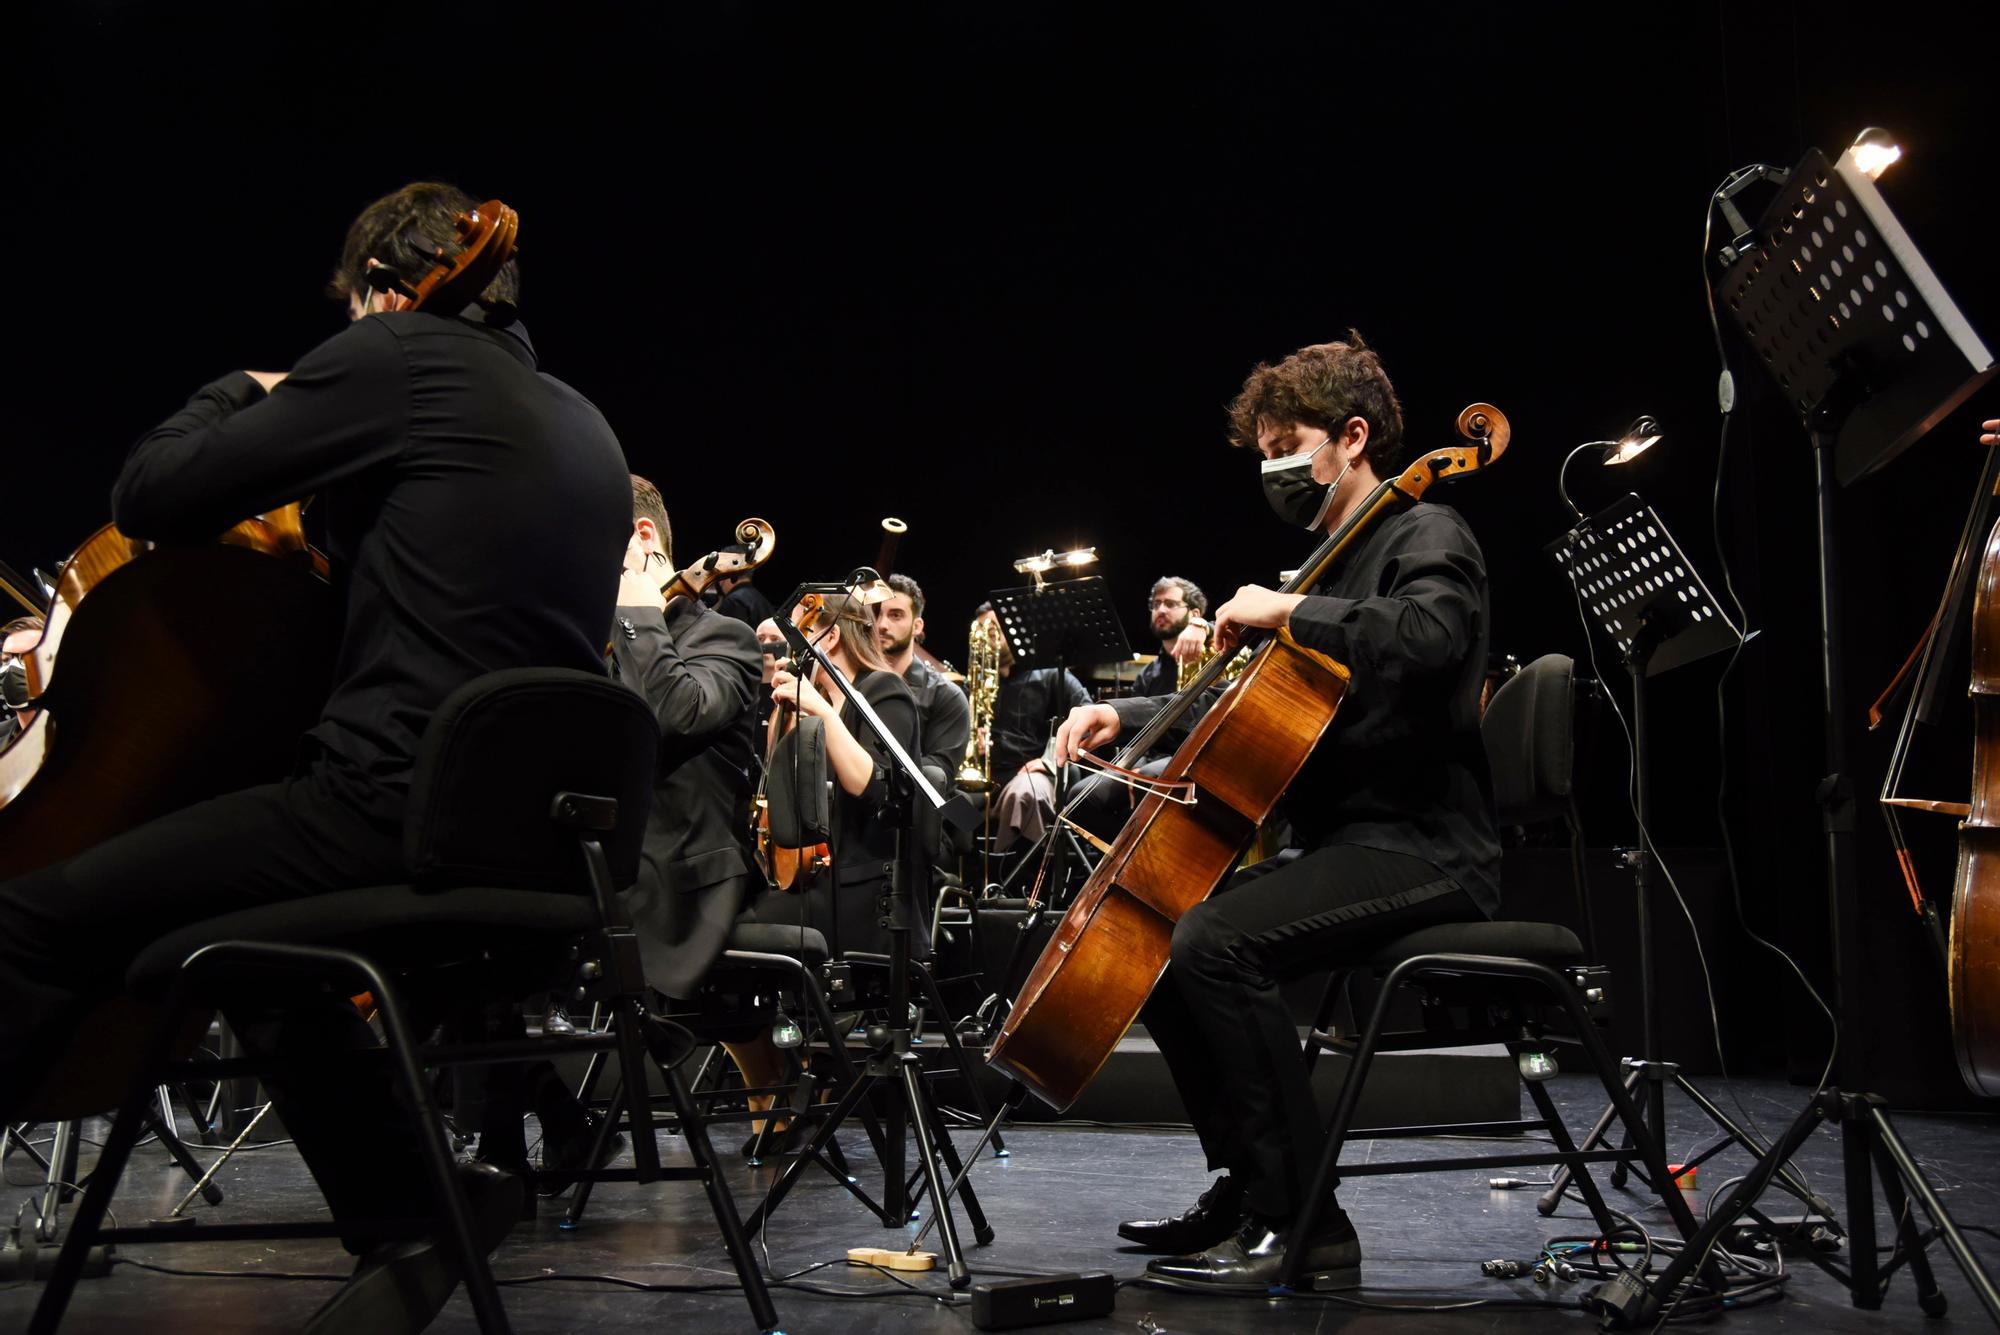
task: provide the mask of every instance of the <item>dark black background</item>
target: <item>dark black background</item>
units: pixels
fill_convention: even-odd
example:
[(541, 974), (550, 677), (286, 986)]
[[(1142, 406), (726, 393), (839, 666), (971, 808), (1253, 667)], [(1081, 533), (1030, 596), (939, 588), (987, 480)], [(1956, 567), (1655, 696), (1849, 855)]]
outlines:
[[(1252, 365), (1357, 326), (1383, 352), (1418, 444), (1445, 442), (1459, 407), (1486, 398), (1510, 415), (1515, 443), (1499, 467), (1450, 491), (1485, 543), (1493, 578), (1493, 645), (1521, 656), (1585, 650), (1568, 595), (1540, 548), (1564, 523), (1554, 472), (1569, 447), (1655, 412), (1668, 439), (1623, 476), (1578, 469), (1571, 486), (1588, 509), (1630, 485), (1653, 501), (1712, 580), (1717, 378), (1698, 269), (1703, 203), (1731, 167), (1839, 149), (1865, 124), (1890, 126), (1909, 149), (1882, 189), (1979, 330), (1997, 330), (1990, 50), (1950, 6), (1150, 6), (149, 6), (101, 3), (44, 8), (16, 47), (7, 290), (16, 342), (0, 558), (49, 567), (105, 517), (107, 488), (130, 441), (220, 371), (286, 366), (343, 318), (318, 295), (349, 217), (407, 179), (446, 178), (521, 210), (525, 313), (549, 369), (593, 397), (667, 499), (684, 558), (725, 540), (733, 519), (756, 512), (779, 528), (772, 593), (873, 559), (884, 514), (910, 522), (897, 564), (927, 586), (931, 647), (957, 660), (970, 607), (1026, 551), (1091, 542), (1137, 636), (1151, 578), (1181, 572), (1219, 596), (1296, 563), (1308, 544), (1268, 515), (1250, 458), (1222, 446), (1222, 409)], [(1716, 741), (1716, 662), (1656, 682), (1658, 841), (1714, 846), (1716, 786), (1728, 774), (1749, 920), (1826, 973), (1825, 910), (1813, 785), (1821, 761), (1809, 460), (1802, 437), (1749, 370), (1724, 472), (1722, 536), (1760, 638), (1733, 677), (1727, 765)], [(1988, 392), (1845, 501), (1853, 694), (1870, 699), (1927, 620), (1980, 462), (1975, 422), (2000, 406)], [(1849, 1037), (1877, 1085), (1910, 1100), (1956, 1099), (1938, 970), (1926, 959), (1871, 808), (1862, 812), (1867, 1031)], [(1737, 1059), (1816, 1074), (1825, 1026), (1727, 911), (1708, 943)], [(1592, 842), (1630, 838), (1615, 725), (1590, 748)], [(1963, 723), (1933, 739), (1929, 796), (1964, 795)], [(1950, 889), (1950, 822), (1932, 822), (1924, 846), (1934, 894)], [(1856, 784), (1872, 795), (1886, 745), (1877, 736), (1857, 753)], [(1694, 967), (1671, 913), (1662, 928), (1669, 969)]]

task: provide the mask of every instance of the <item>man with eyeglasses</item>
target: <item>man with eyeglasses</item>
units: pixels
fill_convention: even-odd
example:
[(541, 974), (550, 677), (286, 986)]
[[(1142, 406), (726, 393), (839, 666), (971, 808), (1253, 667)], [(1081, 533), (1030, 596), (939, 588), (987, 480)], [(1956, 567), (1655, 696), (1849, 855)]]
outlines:
[(1208, 645), (1209, 625), (1202, 618), (1209, 606), (1206, 594), (1190, 580), (1176, 576), (1162, 576), (1152, 588), (1148, 605), (1150, 629), (1160, 646), (1159, 655), (1142, 669), (1134, 681), (1133, 695), (1149, 697), (1169, 695), (1177, 691), (1180, 664), (1197, 662)]

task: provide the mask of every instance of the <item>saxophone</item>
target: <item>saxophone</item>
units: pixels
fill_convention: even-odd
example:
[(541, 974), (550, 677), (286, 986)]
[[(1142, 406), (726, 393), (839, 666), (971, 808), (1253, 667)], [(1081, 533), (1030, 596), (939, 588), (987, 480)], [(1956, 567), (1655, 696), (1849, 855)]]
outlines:
[[(1185, 692), (1199, 674), (1213, 661), (1217, 652), (1214, 645), (1214, 626), (1204, 620), (1196, 620), (1191, 623), (1201, 625), (1207, 631), (1207, 644), (1200, 656), (1194, 661), (1177, 663), (1176, 692)], [(1247, 656), (1244, 649), (1240, 648), (1218, 680), (1219, 684), (1232, 683), (1247, 665)]]
[(991, 762), (990, 737), (983, 746), (982, 740), (989, 732), (999, 692), (1001, 649), (998, 624), (981, 618), (973, 621), (970, 627), (966, 676), (971, 708), (971, 731), (955, 782), (958, 788), (972, 792), (983, 792), (991, 787)]

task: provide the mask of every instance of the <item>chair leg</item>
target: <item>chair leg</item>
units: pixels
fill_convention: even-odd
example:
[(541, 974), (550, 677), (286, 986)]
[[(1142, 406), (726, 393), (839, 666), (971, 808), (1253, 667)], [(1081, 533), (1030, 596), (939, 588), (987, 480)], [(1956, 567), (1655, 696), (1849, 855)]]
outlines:
[(1312, 1075), (1323, 1046), (1318, 1037), (1327, 1030), (1338, 1003), (1341, 985), (1346, 975), (1345, 971), (1336, 969), (1329, 974), (1316, 1008), (1304, 1047), (1303, 1055), (1308, 1077)]
[[(932, 975), (919, 964), (912, 962), (909, 967), (912, 977), (918, 982), (929, 1002), (941, 1019), (949, 1049), (971, 1100), (980, 1125), (984, 1126), (992, 1120), (992, 1110), (980, 1087), (968, 1055), (949, 1017), (940, 992)], [(996, 1129), (993, 1139), (994, 1158), (1004, 1158), (1010, 1155)]]
[[(393, 1075), (409, 1104), (445, 1231), (444, 1242), (456, 1261), (482, 1335), (508, 1335), (511, 1329), (485, 1254), (473, 1232), (468, 1206), (457, 1180), (453, 1159), (444, 1137), (442, 1118), (415, 1058), (416, 1045), (400, 1004), (386, 977), (368, 959), (347, 952), (292, 947), (287, 948), (327, 962), (344, 962), (366, 979), (377, 1003)], [(258, 947), (259, 952), (269, 952), (272, 947)]]
[(617, 1038), (621, 1080), (625, 1096), (626, 1118), (632, 1134), (632, 1146), (639, 1182), (657, 1181), (660, 1168), (646, 1064), (649, 1055), (639, 1029), (648, 1022), (644, 1004), (635, 997), (622, 997), (613, 1002), (610, 1022)]
[(774, 1331), (779, 1322), (763, 1276), (751, 1252), (749, 1241), (729, 1188), (718, 1165), (704, 1121), (678, 1071), (662, 1064), (659, 1068), (666, 1083), (694, 1164), (697, 1168), (728, 1253), (739, 1278), (752, 1314), (762, 1331)]

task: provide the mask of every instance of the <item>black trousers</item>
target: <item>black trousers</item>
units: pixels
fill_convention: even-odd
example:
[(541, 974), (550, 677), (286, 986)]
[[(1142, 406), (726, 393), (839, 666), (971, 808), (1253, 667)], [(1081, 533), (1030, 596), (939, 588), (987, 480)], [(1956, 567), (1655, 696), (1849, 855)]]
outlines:
[(1324, 1147), (1325, 1129), (1312, 1096), (1297, 1028), (1278, 991), (1283, 979), (1311, 971), (1329, 959), (1434, 923), (1479, 919), (1482, 913), (1454, 881), (1420, 858), (1348, 845), (1332, 845), (1303, 853), (1292, 851), (1237, 873), (1220, 891), (1182, 916), (1173, 933), (1169, 965), (1141, 1017), (1169, 1065), (1212, 1168), (1226, 1170), (1247, 1192), (1252, 1210), (1274, 1220), (1289, 1220), (1299, 1208)]
[[(332, 890), (403, 880), (401, 796), (379, 789), (332, 757), (322, 757), (297, 778), (208, 800), (108, 840), (87, 853), (0, 885), (0, 1105), (32, 1092), (68, 1042), (68, 1026), (87, 1005), (121, 992), (123, 975), (137, 953), (168, 931), (214, 916)], [(319, 1061), (328, 1051), (372, 1046), (375, 1037), (349, 1003), (329, 996), (323, 1006), (289, 1009), (281, 1016), (232, 1012), (228, 1019), (250, 1052), (299, 1061), (290, 1076), (266, 1084), (338, 1220), (404, 1215), (428, 1209), (430, 1196), (410, 1116), (393, 1098), (385, 1067), (364, 1078), (350, 1064)], [(369, 1245), (366, 1234), (349, 1233), (351, 1249)]]

